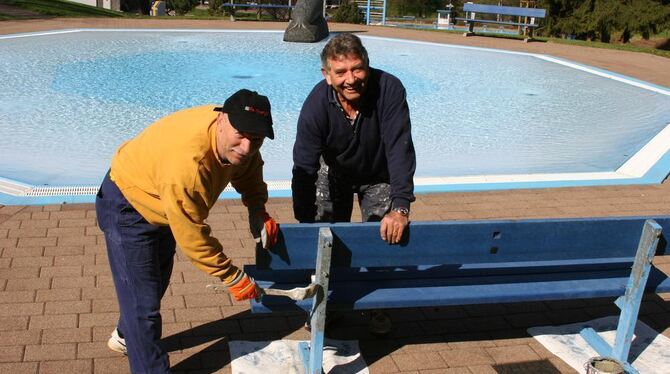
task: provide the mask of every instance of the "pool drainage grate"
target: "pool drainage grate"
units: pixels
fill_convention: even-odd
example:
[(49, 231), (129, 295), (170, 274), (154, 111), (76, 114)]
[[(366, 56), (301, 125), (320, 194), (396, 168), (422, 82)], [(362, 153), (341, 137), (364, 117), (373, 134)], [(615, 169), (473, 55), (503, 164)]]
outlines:
[[(3, 193), (14, 196), (29, 197), (46, 197), (69, 196), (89, 196), (96, 195), (100, 186), (83, 185), (76, 186), (33, 186), (17, 183), (13, 183), (8, 180), (3, 180), (0, 177), (0, 193)], [(267, 181), (268, 190), (273, 191), (290, 189), (290, 181), (281, 180), (277, 181)], [(224, 192), (236, 192), (230, 185), (225, 188)]]
[(28, 197), (41, 197), (64, 196), (96, 195), (99, 189), (99, 186), (55, 186), (51, 187), (47, 186), (38, 186), (26, 189), (22, 195)]

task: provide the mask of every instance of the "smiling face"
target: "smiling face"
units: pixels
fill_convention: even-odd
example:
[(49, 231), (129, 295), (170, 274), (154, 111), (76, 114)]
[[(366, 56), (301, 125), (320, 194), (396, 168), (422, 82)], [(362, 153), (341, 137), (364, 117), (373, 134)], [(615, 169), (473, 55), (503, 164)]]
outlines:
[(258, 152), (264, 141), (264, 135), (245, 132), (241, 132), (234, 128), (230, 122), (226, 113), (220, 113), (217, 119), (217, 152), (219, 156), (224, 162), (227, 161), (233, 165), (242, 165), (256, 153)]
[(327, 66), (322, 69), (322, 73), (328, 84), (333, 87), (336, 92), (341, 103), (356, 106), (365, 91), (369, 74), (369, 69), (364, 59), (354, 54), (335, 56), (327, 60)]

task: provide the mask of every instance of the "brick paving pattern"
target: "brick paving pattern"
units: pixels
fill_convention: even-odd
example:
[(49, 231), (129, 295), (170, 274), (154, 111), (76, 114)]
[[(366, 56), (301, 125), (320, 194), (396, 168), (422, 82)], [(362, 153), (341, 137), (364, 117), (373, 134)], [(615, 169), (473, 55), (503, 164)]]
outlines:
[[(96, 226), (94, 207), (90, 203), (40, 206), (0, 206), (0, 373), (128, 373), (127, 358), (107, 349), (106, 342), (116, 322), (118, 310), (102, 234)], [(525, 330), (529, 326), (572, 323), (614, 314), (618, 311), (610, 298), (568, 301), (391, 310), (394, 328), (390, 336), (381, 340), (367, 333), (365, 314), (350, 312), (330, 335), (334, 338), (358, 340), (371, 373), (444, 373), (451, 374), (526, 373), (575, 373), (572, 369), (528, 335)], [(308, 333), (301, 328), (307, 315), (299, 313), (251, 315), (247, 303), (235, 302), (226, 294), (213, 294), (205, 290), (205, 285), (217, 280), (204, 275), (178, 253), (171, 284), (163, 301), (164, 342), (170, 353), (173, 370), (179, 373), (229, 373), (231, 369), (227, 341), (234, 340), (308, 339)], [(655, 185), (422, 194), (412, 208), (412, 220), (509, 219), (649, 215), (670, 215), (670, 183)], [(670, 60), (655, 56), (543, 43), (528, 44), (495, 38), (463, 38), (451, 34), (333, 24), (330, 30), (361, 30), (378, 35), (549, 53), (606, 68), (670, 87)], [(95, 27), (284, 28), (285, 24), (244, 23), (219, 21), (92, 20), (49, 20), (0, 23), (0, 34), (60, 28)], [(252, 263), (255, 245), (248, 231), (245, 209), (239, 201), (226, 200), (218, 203), (209, 220), (214, 232), (236, 264)], [(670, 293), (645, 296), (640, 318), (658, 332), (670, 337)], [(290, 199), (271, 199), (267, 208), (280, 223), (293, 222)], [(657, 266), (670, 274), (670, 257), (662, 256), (655, 259)]]
[[(5, 206), (0, 208), (0, 373), (123, 373), (128, 371), (126, 358), (106, 348), (106, 341), (116, 322), (117, 306), (102, 234), (95, 224), (95, 212), (92, 203), (40, 206)], [(372, 373), (574, 373), (572, 369), (524, 332), (530, 326), (571, 323), (605, 316), (618, 312), (611, 299), (599, 299), (530, 303), (519, 303), (391, 310), (395, 330), (387, 339), (376, 338), (367, 332), (365, 313), (350, 312), (330, 335), (334, 338), (359, 340), (362, 351)], [(302, 313), (285, 313), (269, 315), (250, 315), (247, 303), (235, 302), (226, 294), (213, 294), (205, 290), (205, 284), (217, 281), (198, 270), (178, 253), (171, 284), (163, 301), (164, 335), (175, 372), (230, 372), (229, 340), (308, 339), (308, 334), (301, 328), (306, 316)], [(502, 219), (646, 215), (670, 215), (670, 182), (659, 185), (422, 194), (413, 206), (412, 220)], [(237, 264), (252, 263), (255, 244), (248, 231), (245, 209), (239, 201), (225, 200), (218, 203), (208, 220)], [(647, 295), (641, 311), (641, 320), (670, 338), (670, 294)], [(290, 199), (271, 199), (267, 208), (281, 223), (293, 222)], [(670, 257), (663, 256), (656, 259), (657, 265), (670, 274)], [(354, 220), (359, 219), (361, 213), (355, 212)]]

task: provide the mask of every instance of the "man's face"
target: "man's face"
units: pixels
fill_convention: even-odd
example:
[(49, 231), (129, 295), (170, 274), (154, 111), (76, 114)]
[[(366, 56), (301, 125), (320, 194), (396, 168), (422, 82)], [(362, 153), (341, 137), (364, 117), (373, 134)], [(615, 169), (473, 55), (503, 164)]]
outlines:
[(255, 154), (258, 152), (264, 141), (264, 136), (260, 134), (241, 132), (234, 128), (230, 122), (226, 113), (220, 113), (218, 118), (217, 139), (217, 149), (220, 157), (234, 165), (239, 165), (243, 164)]
[(351, 55), (339, 56), (332, 59), (328, 59), (328, 68), (322, 68), (322, 73), (328, 84), (332, 86), (338, 95), (339, 100), (354, 104), (359, 100), (365, 91), (369, 72), (368, 67), (365, 62), (360, 57), (350, 54)]

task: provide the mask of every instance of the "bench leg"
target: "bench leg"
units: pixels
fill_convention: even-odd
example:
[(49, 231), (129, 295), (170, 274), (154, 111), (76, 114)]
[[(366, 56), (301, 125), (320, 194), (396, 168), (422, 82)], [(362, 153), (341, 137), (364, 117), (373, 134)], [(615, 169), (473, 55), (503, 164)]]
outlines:
[(533, 40), (533, 28), (529, 27), (525, 27), (525, 30), (526, 38), (524, 38), (524, 42), (528, 42)]
[(470, 36), (474, 35), (474, 22), (467, 22), (466, 20), (467, 27), (467, 31), (462, 35), (465, 36)]
[(330, 229), (326, 228), (320, 228), (319, 234), (317, 260), (315, 276), (315, 282), (318, 286), (317, 293), (313, 300), (313, 304), (310, 323), (311, 329), (311, 337), (309, 345), (305, 342), (299, 344), (301, 355), (307, 374), (322, 374), (323, 349), (325, 333), (325, 323), (331, 259), (333, 238)]
[(619, 321), (613, 352), (613, 357), (622, 361), (627, 361), (628, 356), (636, 322), (638, 317), (639, 309), (651, 268), (651, 264), (657, 248), (662, 229), (654, 220), (646, 220), (644, 227), (643, 232), (624, 296), (619, 298), (616, 303), (622, 311)]
[(627, 372), (637, 373), (628, 362), (628, 357), (641, 302), (651, 268), (651, 264), (658, 245), (662, 229), (654, 220), (646, 220), (628, 282), (624, 295), (618, 298), (615, 303), (621, 310), (620, 318), (618, 323), (614, 346), (610, 347), (593, 329), (587, 328), (581, 331), (580, 335), (602, 356), (611, 357), (623, 363), (627, 367)]

